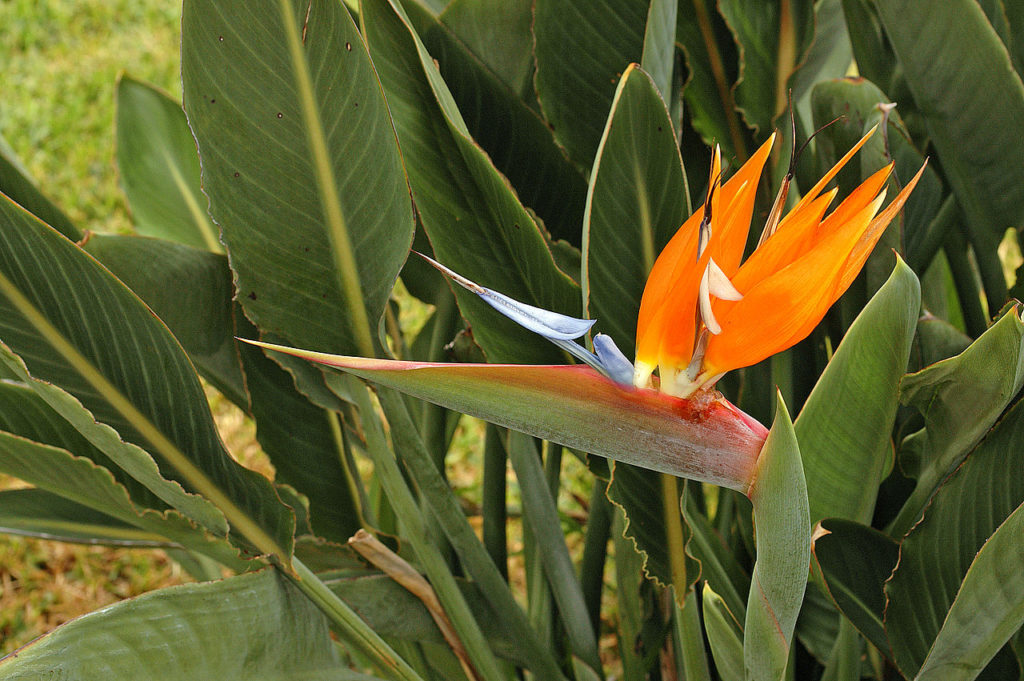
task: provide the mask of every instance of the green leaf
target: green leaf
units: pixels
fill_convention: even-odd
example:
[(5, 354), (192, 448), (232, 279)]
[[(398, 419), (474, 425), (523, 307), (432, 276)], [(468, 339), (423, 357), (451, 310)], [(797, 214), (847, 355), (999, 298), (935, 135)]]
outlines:
[(783, 0), (768, 2), (757, 0), (720, 0), (719, 9), (734, 34), (740, 51), (741, 67), (740, 78), (735, 87), (736, 105), (759, 138), (766, 139), (774, 128), (774, 119), (786, 111), (788, 104), (787, 96), (791, 78), (802, 60), (814, 37), (814, 3), (810, 0)]
[(247, 410), (249, 401), (243, 373), (234, 337), (237, 333), (232, 299), (233, 287), (226, 257), (188, 246), (158, 239), (92, 233), (82, 245), (83, 249), (98, 260), (139, 296), (168, 327), (206, 379), (235, 404)]
[[(580, 293), (574, 282), (558, 269), (540, 228), (480, 147), (475, 144), (451, 94), (401, 7), (391, 0), (368, 0), (362, 4), (361, 20), (394, 117), (419, 215), (438, 260), (471, 280), (530, 305), (579, 317)], [(474, 336), (491, 361), (539, 362), (564, 361), (562, 354), (548, 343), (500, 316), (471, 292), (456, 291), (461, 311), (472, 327)]]
[(350, 470), (344, 453), (340, 417), (336, 414), (313, 404), (297, 391), (291, 375), (257, 349), (243, 345), (238, 349), (245, 367), (257, 439), (275, 468), (275, 480), (293, 486), (308, 499), (311, 525), (316, 534), (330, 540), (345, 541), (359, 529), (362, 520), (355, 483), (359, 471)]
[[(160, 497), (116, 464), (105, 454), (88, 440), (27, 384), (8, 380), (0, 383), (0, 430), (36, 443), (64, 449), (107, 469), (118, 483), (126, 489), (132, 499), (143, 507), (161, 509), (168, 508), (167, 495), (181, 503), (187, 503), (187, 499), (173, 483), (164, 483), (168, 488)], [(197, 499), (196, 511), (201, 514), (210, 507), (201, 499)], [(7, 472), (16, 477), (29, 480), (18, 473)], [(210, 518), (218, 518), (214, 510)], [(49, 475), (49, 471), (44, 468), (40, 470)], [(36, 486), (46, 486), (33, 482)]]
[(873, 0), (841, 0), (850, 40), (859, 73), (862, 77), (890, 91), (897, 66), (897, 62), (878, 15), (877, 3)]
[(720, 596), (713, 591), (709, 583), (705, 583), (703, 591), (703, 618), (717, 672), (723, 681), (740, 681), (745, 678), (744, 673), (743, 631), (737, 618), (729, 609)]
[(706, 516), (698, 510), (691, 494), (687, 495), (686, 502), (683, 506), (684, 516), (687, 525), (693, 533), (687, 549), (700, 563), (700, 577), (714, 590), (716, 595), (738, 620), (745, 618), (746, 606), (741, 594), (749, 590), (750, 579), (737, 560), (737, 556), (726, 544)]
[(0, 661), (0, 677), (12, 681), (58, 676), (62, 678), (158, 678), (170, 681), (201, 678), (246, 681), (370, 679), (342, 668), (322, 614), (273, 569), (214, 582), (170, 587), (110, 606), (72, 621)]
[(438, 18), (443, 24), (454, 32), (462, 43), (477, 57), (514, 93), (522, 100), (530, 101), (534, 99), (532, 78), (533, 72), (532, 0), (452, 0)]
[(681, 11), (677, 13), (676, 41), (684, 53), (688, 75), (683, 92), (690, 124), (707, 145), (720, 143), (727, 158), (746, 159), (749, 132), (736, 109), (733, 85), (738, 76), (739, 61), (735, 39), (717, 11), (716, 3), (709, 4), (704, 0), (694, 0), (693, 11)]
[(914, 492), (893, 524), (894, 536), (905, 533), (918, 517), (927, 500), (942, 480), (960, 464), (968, 453), (981, 439), (1024, 384), (1024, 324), (1019, 316), (1019, 308), (1013, 308), (960, 355), (941, 361), (903, 379), (901, 401), (918, 409), (925, 418), (925, 428), (904, 440), (903, 447), (919, 452), (921, 464)]
[[(886, 628), (899, 669), (912, 677), (925, 661), (933, 645), (939, 645), (935, 665), (958, 646), (973, 665), (984, 665), (1019, 625), (1024, 594), (1021, 590), (1019, 514), (1015, 513), (1024, 500), (1024, 480), (1018, 475), (1007, 473), (1024, 466), (1024, 402), (1019, 402), (1009, 410), (943, 486), (936, 493), (922, 519), (901, 544), (899, 564), (885, 588), (888, 599), (885, 615)], [(976, 613), (969, 612), (972, 600), (980, 598), (986, 603)], [(961, 389), (960, 404), (968, 405), (972, 395)], [(940, 644), (936, 636), (948, 626)], [(1005, 524), (1006, 534), (996, 532)]]
[(596, 329), (613, 337), (627, 357), (633, 357), (636, 332), (636, 322), (645, 283), (656, 257), (691, 213), (682, 162), (667, 109), (651, 77), (636, 66), (629, 66), (619, 82), (592, 171), (584, 224), (583, 250), (584, 266), (584, 298), (589, 318), (597, 319)]
[(1018, 506), (983, 545), (965, 576), (958, 593), (917, 677), (923, 681), (933, 679), (970, 681), (979, 673), (1024, 622), (1024, 583), (1019, 568), (1024, 561), (1024, 517), (1023, 506)]
[[(497, 170), (507, 177), (521, 202), (536, 212), (554, 239), (565, 239), (578, 246), (586, 193), (584, 178), (556, 144), (552, 133), (539, 114), (488, 69), (491, 59), (501, 59), (502, 48), (511, 42), (507, 33), (482, 45), (475, 42), (486, 40), (484, 34), (503, 30), (502, 20), (516, 23), (509, 30), (518, 30), (525, 4), (528, 65), (532, 67), (532, 37), (529, 31), (532, 15), (529, 2), (501, 0), (474, 0), (454, 3), (437, 22), (414, 3), (406, 3), (409, 17), (431, 56), (437, 59), (438, 67), (471, 136), (487, 154)], [(472, 32), (472, 53), (447, 23), (453, 10), (459, 17), (459, 27)], [(469, 27), (469, 17), (464, 15), (472, 7), (474, 12), (486, 12), (487, 17)], [(532, 78), (527, 83), (532, 94)]]
[[(1024, 197), (1019, 190), (1024, 178), (1019, 160), (1024, 154), (1024, 137), (1019, 133), (1024, 115), (1024, 84), (1013, 68), (1009, 53), (975, 0), (955, 0), (934, 5), (905, 0), (877, 3), (877, 10), (917, 106), (923, 116), (946, 177), (953, 188), (971, 229), (973, 244), (987, 256), (978, 258), (987, 289), (1000, 288), (999, 295), (1006, 295), (1001, 271), (987, 272), (986, 265), (1008, 227), (1019, 224), (1024, 217)], [(1000, 307), (1002, 299), (993, 303), (995, 290), (988, 290), (991, 307)]]
[(606, 493), (609, 499), (623, 510), (626, 520), (623, 535), (633, 541), (634, 548), (641, 558), (641, 565), (644, 576), (663, 586), (673, 586), (676, 600), (681, 603), (701, 573), (701, 567), (688, 552), (687, 548), (692, 532), (679, 517), (681, 504), (679, 487), (675, 478), (640, 467), (616, 462), (612, 468), (612, 473)]
[(913, 365), (922, 369), (930, 365), (962, 353), (971, 344), (972, 339), (946, 321), (926, 313), (918, 322), (917, 336), (915, 340), (917, 358)]
[[(407, 641), (446, 645), (444, 638), (425, 606), (417, 597), (389, 577), (373, 572), (362, 574), (321, 575), (324, 583), (334, 592), (375, 631), (386, 637)], [(461, 578), (458, 583), (463, 595), (476, 615), (495, 653), (523, 667), (529, 667), (531, 660), (524, 656), (516, 640), (503, 625), (501, 616), (489, 606), (477, 585)]]
[(815, 84), (822, 81), (843, 77), (848, 71), (853, 58), (848, 29), (844, 17), (841, 0), (820, 0), (814, 4), (814, 37), (790, 81), (793, 92), (793, 102), (796, 109), (798, 124), (810, 125), (812, 114), (810, 106), (810, 95)]
[(548, 486), (537, 449), (532, 439), (520, 433), (510, 433), (509, 438), (508, 455), (520, 485), (524, 515), (531, 528), (544, 569), (544, 575), (550, 587), (565, 629), (567, 642), (573, 654), (594, 670), (602, 669), (596, 637), (561, 527), (554, 497)]
[[(477, 536), (450, 485), (412, 424), (404, 397), (393, 391), (382, 391), (377, 394), (388, 419), (396, 452), (405, 468), (457, 555), (464, 571), (477, 585), (493, 611), (501, 613), (501, 626), (515, 642), (519, 654), (538, 678), (556, 678), (560, 675), (557, 664), (550, 650), (543, 646), (509, 588), (507, 581)], [(500, 450), (500, 479), (505, 482), (506, 460), (503, 444), (496, 433), (489, 433), (487, 448)], [(494, 503), (505, 511), (505, 498), (503, 493)], [(505, 527), (502, 523), (499, 540), (503, 551)], [(488, 619), (478, 617), (478, 621), (485, 626)], [(488, 532), (485, 524), (484, 535), (486, 541)], [(485, 469), (485, 482), (490, 472)], [(485, 523), (487, 502), (485, 498)]]
[(627, 388), (606, 379), (587, 366), (543, 366), (421, 363), (335, 356), (260, 343), (255, 344), (342, 369), (352, 374), (467, 414), (579, 450), (655, 470), (746, 491), (765, 435), (765, 428), (723, 400), (698, 404), (649, 390)]
[[(48, 494), (59, 499), (45, 509), (51, 522), (66, 517), (69, 504), (80, 510), (84, 507), (88, 512), (70, 518), (75, 521), (102, 524), (97, 518), (111, 518), (123, 536), (146, 537), (152, 542), (156, 538), (205, 554), (236, 570), (245, 569), (245, 563), (223, 537), (219, 537), (172, 509), (151, 508), (130, 495), (125, 486), (118, 483), (110, 471), (82, 456), (76, 456), (65, 449), (40, 443), (6, 432), (0, 432), (0, 471), (36, 486), (38, 494)], [(4, 513), (17, 513), (17, 506), (5, 507)], [(36, 518), (48, 516), (37, 513)]]
[[(257, 438), (276, 469), (276, 480), (293, 486), (308, 498), (314, 531), (329, 539), (344, 541), (359, 528), (359, 517), (341, 459), (330, 413), (315, 405), (297, 391), (292, 376), (256, 349), (236, 343), (234, 335), (257, 335), (232, 299), (231, 273), (225, 256), (157, 239), (92, 234), (83, 246), (134, 291), (165, 322), (203, 374), (219, 390), (256, 420)], [(298, 381), (308, 389), (320, 376), (303, 363), (299, 368), (310, 377)]]
[(753, 570), (744, 627), (743, 655), (747, 679), (779, 681), (785, 669), (797, 617), (805, 593), (811, 550), (808, 498), (796, 435), (785, 404), (778, 395), (775, 420), (758, 461), (757, 472), (748, 494), (753, 505), (756, 534), (756, 561)]
[(16, 489), (0, 492), (0, 532), (57, 541), (108, 546), (152, 548), (172, 548), (177, 545), (165, 539), (160, 535), (141, 530), (108, 515), (41, 489)]
[[(236, 540), (288, 560), (295, 519), (265, 478), (238, 465), (223, 448), (194, 368), (170, 332), (131, 291), (79, 248), (5, 199), (0, 204), (0, 339), (4, 344), (0, 360), (98, 448), (158, 496), (215, 533), (223, 534), (230, 523)], [(186, 494), (181, 485), (168, 483), (167, 478), (178, 482), (209, 500)], [(159, 465), (143, 449), (149, 450)]]
[(286, 0), (265, 4), (188, 0), (183, 8), (182, 63), (185, 107), (201, 153), (204, 191), (210, 196), (210, 211), (230, 252), (238, 293), (247, 314), (261, 330), (305, 346), (372, 355), (377, 347), (374, 333), (413, 237), (413, 220), (407, 185), (388, 110), (362, 38), (342, 3), (320, 0), (312, 3)]
[(675, 62), (675, 35), (679, 2), (675, 0), (651, 0), (646, 21), (643, 47), (640, 65), (650, 76), (663, 100), (669, 101), (672, 97)]
[(117, 83), (117, 164), (138, 234), (157, 237), (215, 252), (223, 252), (217, 233), (207, 214), (207, 200), (200, 189), (200, 168), (194, 140), (180, 104), (151, 85), (122, 74)]
[(916, 276), (902, 260), (898, 259), (888, 281), (871, 300), (850, 328), (812, 391), (795, 423), (808, 488), (811, 521), (815, 523), (825, 517), (843, 517), (867, 523), (871, 519), (878, 487), (891, 465), (892, 445), (890, 437), (898, 405), (898, 389), (909, 358), (920, 306), (920, 288)]
[(4, 138), (0, 135), (0, 192), (8, 197), (70, 239), (77, 240), (81, 238), (81, 232), (71, 223), (70, 219), (41, 192), (22, 164)]
[(885, 604), (884, 584), (891, 574), (899, 556), (899, 546), (894, 540), (879, 531), (852, 521), (841, 519), (827, 519), (822, 521), (815, 533), (813, 556), (822, 573), (829, 595), (841, 611), (870, 642), (887, 656), (891, 655), (883, 621)]
[(537, 66), (535, 80), (539, 101), (545, 117), (553, 127), (555, 136), (578, 166), (588, 169), (593, 161), (613, 99), (616, 84), (630, 63), (641, 61), (650, 5), (649, 0), (539, 0), (535, 3), (534, 22), (535, 52)]

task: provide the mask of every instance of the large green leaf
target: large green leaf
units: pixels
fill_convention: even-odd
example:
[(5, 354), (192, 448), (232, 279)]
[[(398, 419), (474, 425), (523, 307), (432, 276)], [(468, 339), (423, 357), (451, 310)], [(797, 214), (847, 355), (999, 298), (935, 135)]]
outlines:
[[(314, 530), (326, 538), (342, 541), (351, 536), (360, 525), (340, 456), (331, 414), (297, 392), (293, 376), (251, 346), (238, 344), (233, 336), (257, 334), (232, 299), (231, 273), (225, 256), (157, 239), (93, 234), (82, 246), (129, 286), (170, 328), (204, 376), (257, 422), (257, 439), (275, 466), (276, 480), (293, 486), (308, 498)], [(300, 365), (309, 378), (300, 382), (307, 388), (313, 386), (320, 373)]]
[(727, 158), (746, 159), (749, 133), (735, 107), (733, 85), (738, 76), (738, 55), (734, 36), (722, 19), (715, 4), (700, 0), (693, 0), (692, 8), (686, 7), (677, 13), (676, 42), (684, 53), (688, 75), (683, 92), (690, 124), (706, 144), (720, 143)]
[(590, 167), (602, 135), (617, 83), (629, 64), (641, 60), (650, 4), (649, 0), (539, 0), (535, 3), (534, 24), (536, 67), (535, 83), (542, 111), (554, 130), (554, 134), (576, 164), (585, 168)]
[(413, 222), (407, 184), (387, 106), (361, 36), (342, 3), (329, 0), (264, 2), (189, 0), (183, 7), (182, 65), (185, 107), (201, 153), (204, 191), (210, 196), (210, 211), (227, 244), (241, 302), (259, 329), (310, 347), (374, 355), (376, 328), (412, 239)]
[(216, 252), (222, 251), (217, 232), (206, 213), (207, 201), (200, 188), (200, 168), (194, 140), (180, 104), (152, 86), (122, 74), (117, 85), (117, 158), (120, 175), (131, 209), (135, 227), (139, 234), (157, 237)]
[[(418, 213), (438, 260), (474, 281), (522, 301), (546, 309), (579, 316), (579, 289), (556, 265), (543, 233), (481, 148), (475, 144), (451, 94), (400, 5), (392, 0), (369, 0), (363, 3), (361, 18), (375, 64), (387, 94), (410, 177)], [(551, 344), (498, 315), (474, 294), (459, 289), (456, 293), (461, 311), (472, 326), (474, 337), (492, 361), (539, 362), (557, 361), (563, 357)]]
[(1024, 384), (1024, 324), (1019, 316), (1019, 308), (1013, 308), (961, 354), (934, 364), (903, 379), (901, 401), (918, 409), (925, 418), (925, 428), (904, 440), (901, 455), (908, 461), (911, 453), (915, 454), (918, 467), (914, 492), (892, 525), (895, 535), (903, 534), (912, 526), (930, 496), (943, 479), (956, 468), (967, 454), (981, 439)]
[[(409, 17), (428, 51), (438, 61), (438, 67), (471, 136), (488, 155), (497, 169), (507, 177), (523, 204), (535, 211), (553, 237), (567, 240), (578, 246), (586, 193), (586, 182), (555, 142), (552, 133), (538, 113), (524, 102), (488, 68), (491, 59), (501, 59), (502, 46), (509, 46), (508, 36), (482, 44), (484, 33), (502, 30), (501, 20), (518, 23), (525, 3), (528, 66), (532, 64), (532, 42), (529, 31), (530, 3), (488, 0), (453, 3), (439, 21), (433, 19), (415, 3), (406, 3)], [(462, 36), (451, 30), (447, 23), (453, 10), (460, 19), (458, 24), (463, 30), (472, 32), (473, 51), (467, 50)], [(487, 18), (471, 23), (467, 14), (471, 6), (477, 12), (487, 12)]]
[(140, 529), (103, 513), (41, 489), (16, 489), (0, 492), (0, 532), (65, 542), (143, 548), (175, 548), (177, 545), (158, 534)]
[(39, 218), (59, 231), (70, 239), (76, 240), (81, 238), (81, 233), (71, 222), (69, 218), (42, 193), (4, 138), (0, 135), (0, 192), (8, 197)]
[(66, 679), (158, 679), (166, 680), (222, 679), (226, 681), (282, 681), (286, 679), (314, 681), (370, 679), (341, 667), (323, 615), (273, 569), (214, 582), (171, 587), (122, 602), (74, 620), (0, 661), (0, 679), (15, 681), (52, 677)]
[[(885, 613), (886, 630), (899, 668), (905, 674), (912, 677), (924, 663), (934, 642), (938, 647), (936, 665), (957, 648), (973, 666), (982, 666), (1020, 625), (1024, 595), (1020, 565), (1021, 535), (1017, 510), (1024, 501), (1024, 479), (1013, 473), (1024, 467), (1024, 402), (1018, 402), (993, 428), (946, 483), (938, 490), (920, 521), (902, 543), (899, 563), (886, 587), (888, 602)], [(961, 393), (964, 406), (972, 397)], [(943, 642), (935, 642), (942, 629)], [(970, 603), (986, 602), (986, 606), (974, 606)], [(996, 530), (1005, 524), (1005, 534)], [(965, 601), (954, 604), (960, 596)]]
[(964, 577), (961, 587), (917, 677), (922, 680), (969, 680), (975, 678), (1024, 622), (1024, 580), (1019, 569), (1024, 562), (1024, 517), (1023, 506), (1018, 506), (983, 545)]
[(867, 523), (871, 519), (878, 487), (891, 464), (892, 446), (890, 435), (898, 406), (898, 389), (908, 361), (920, 306), (920, 290), (917, 277), (899, 258), (889, 281), (879, 290), (849, 329), (806, 402), (795, 423), (809, 495), (811, 521), (815, 523), (826, 517), (843, 517)]
[(766, 139), (774, 127), (774, 119), (785, 111), (788, 105), (787, 95), (792, 77), (814, 37), (814, 3), (810, 0), (723, 0), (718, 3), (720, 11), (733, 32), (740, 50), (741, 66), (740, 79), (735, 87), (736, 106), (741, 110), (746, 121), (762, 139)]
[(992, 309), (1003, 305), (996, 295), (1005, 295), (1005, 284), (994, 253), (1007, 227), (1020, 224), (1024, 216), (1024, 196), (1018, 189), (1024, 182), (1020, 159), (1024, 154), (1024, 137), (1021, 133), (1024, 116), (1024, 84), (1013, 68), (1009, 54), (976, 0), (953, 0), (941, 3), (923, 3), (907, 0), (876, 3), (878, 14), (894, 49), (915, 103), (923, 116), (945, 174), (954, 191), (966, 217), (976, 249), (982, 252), (978, 259)]
[[(0, 471), (34, 485), (41, 491), (61, 497), (71, 503), (115, 520), (143, 531), (151, 537), (156, 536), (211, 556), (239, 570), (245, 565), (224, 538), (168, 507), (166, 499), (190, 514), (206, 521), (207, 503), (203, 499), (184, 494), (178, 485), (147, 474), (156, 468), (146, 454), (127, 444), (118, 458), (127, 459), (135, 450), (140, 462), (121, 470), (28, 386), (4, 381), (0, 386)], [(159, 484), (160, 497), (128, 474), (139, 470), (142, 482)], [(80, 407), (82, 420), (89, 418), (89, 413)], [(58, 389), (51, 387), (52, 397), (59, 397)], [(212, 515), (213, 520), (223, 522), (223, 517)], [(59, 508), (49, 509), (58, 514)]]
[[(0, 204), (0, 338), (5, 345), (0, 360), (113, 461), (158, 496), (215, 533), (224, 533), (230, 523), (234, 537), (263, 553), (276, 554), (287, 561), (295, 519), (265, 478), (238, 465), (227, 453), (217, 433), (196, 371), (170, 332), (130, 290), (76, 246), (5, 199)], [(181, 485), (207, 499), (186, 494)]]
[(584, 299), (589, 317), (597, 319), (596, 330), (611, 335), (628, 358), (634, 354), (636, 322), (645, 283), (656, 257), (690, 214), (690, 209), (682, 163), (667, 110), (650, 75), (631, 65), (620, 80), (592, 171), (584, 225)]
[(164, 240), (103, 234), (90, 234), (82, 245), (83, 249), (97, 259), (144, 301), (170, 329), (204, 377), (233, 402), (248, 410), (245, 380), (234, 337), (238, 333), (233, 313), (231, 274), (225, 256)]
[(473, 54), (480, 58), (495, 75), (520, 98), (527, 101), (533, 100), (533, 59), (532, 12), (533, 0), (452, 0), (438, 17), (445, 26), (451, 29)]
[(757, 555), (752, 575), (744, 626), (743, 653), (747, 679), (778, 681), (785, 670), (798, 614), (805, 592), (811, 552), (811, 540), (807, 491), (796, 435), (785, 404), (778, 396), (776, 417), (758, 462), (757, 471), (748, 494), (753, 505)]
[(619, 386), (587, 366), (541, 366), (425, 363), (336, 356), (259, 343), (255, 344), (338, 368), (365, 379), (485, 420), (573, 448), (658, 471), (747, 491), (766, 432), (764, 427), (722, 399), (706, 403), (682, 400), (656, 391)]
[(872, 644), (887, 656), (891, 655), (883, 621), (885, 604), (884, 584), (891, 574), (899, 556), (899, 546), (894, 540), (879, 531), (852, 521), (841, 519), (826, 519), (816, 528), (813, 550), (815, 560), (823, 575), (828, 594), (846, 617)]

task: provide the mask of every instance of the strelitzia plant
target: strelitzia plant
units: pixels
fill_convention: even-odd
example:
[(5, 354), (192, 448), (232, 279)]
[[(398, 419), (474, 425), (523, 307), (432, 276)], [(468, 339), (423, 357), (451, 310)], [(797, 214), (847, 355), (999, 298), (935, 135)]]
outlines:
[[(644, 291), (638, 323), (636, 361), (631, 363), (606, 334), (595, 335), (591, 352), (574, 341), (588, 333), (595, 320), (578, 319), (533, 307), (475, 283), (430, 258), (421, 255), (460, 286), (471, 291), (508, 318), (555, 343), (590, 367), (428, 363), (329, 355), (252, 340), (245, 342), (338, 368), (445, 406), (582, 450), (749, 493), (767, 429), (726, 400), (713, 386), (728, 371), (752, 365), (804, 339), (853, 281), (885, 229), (902, 208), (923, 172), (924, 166), (882, 211), (892, 162), (875, 173), (825, 216), (837, 190), (823, 190), (874, 133), (873, 128), (815, 184), (785, 216), (781, 215), (789, 180), (782, 186), (754, 253), (741, 263), (761, 172), (775, 140), (774, 134), (732, 177), (722, 183), (720, 152), (715, 150), (709, 178), (708, 199), (681, 227), (656, 260)], [(599, 410), (614, 421), (596, 429), (586, 412)], [(665, 462), (650, 459), (651, 450), (665, 453)], [(511, 398), (512, 386), (523, 386), (523, 395)], [(628, 448), (645, 451), (644, 457), (629, 454)], [(543, 407), (535, 412), (525, 405), (532, 402)], [(625, 435), (608, 439), (614, 429)]]
[[(456, 365), (327, 355), (251, 340), (245, 342), (336, 368), (449, 408), (554, 442), (629, 463), (738, 490), (753, 501), (758, 550), (771, 557), (755, 566), (746, 624), (745, 665), (754, 678), (776, 678), (784, 667), (803, 593), (810, 548), (807, 495), (795, 442), (771, 446), (769, 430), (725, 399), (713, 386), (728, 371), (753, 364), (804, 339), (851, 284), (887, 226), (902, 208), (924, 170), (924, 166), (883, 211), (884, 187), (893, 163), (874, 173), (826, 216), (836, 192), (823, 189), (874, 133), (873, 128), (782, 217), (790, 177), (783, 183), (754, 253), (740, 265), (761, 172), (775, 139), (775, 134), (727, 181), (721, 182), (720, 151), (714, 150), (706, 202), (681, 227), (656, 260), (644, 291), (637, 328), (637, 360), (632, 364), (606, 335), (595, 335), (592, 352), (574, 343), (595, 323), (532, 307), (475, 283), (427, 257), (428, 262), (512, 320), (548, 339), (589, 366)], [(784, 416), (775, 438), (785, 438), (789, 416)]]
[[(182, 20), (182, 103), (127, 77), (118, 84), (118, 163), (141, 237), (83, 234), (36, 190), (0, 143), (0, 240), (0, 470), (35, 487), (0, 492), (0, 525), (8, 532), (173, 550), (202, 583), (158, 591), (74, 621), (0, 661), (0, 678), (149, 678), (349, 678), (539, 680), (910, 678), (1016, 678), (1024, 581), (1019, 565), (1024, 480), (1005, 472), (1024, 466), (1024, 324), (1009, 301), (997, 243), (1022, 216), (1024, 135), (1017, 16), (968, 0), (939, 3), (712, 3), (471, 0), (184, 0)], [(197, 372), (251, 417), (276, 474), (270, 479), (235, 463), (219, 438)], [(480, 507), (457, 496), (446, 463), (474, 456), (452, 437), (458, 415), (399, 392), (485, 418)], [(788, 169), (771, 131), (785, 114), (793, 88), (789, 149), (841, 114)], [(421, 330), (404, 323), (409, 300), (398, 284), (432, 310)], [(591, 493), (573, 515), (562, 513), (566, 481)], [(512, 462), (521, 503), (509, 502), (508, 463)], [(566, 448), (589, 467), (567, 475)], [(525, 569), (508, 557), (522, 539)], [(427, 253), (448, 281), (410, 251)], [(583, 530), (582, 551), (565, 535)]]

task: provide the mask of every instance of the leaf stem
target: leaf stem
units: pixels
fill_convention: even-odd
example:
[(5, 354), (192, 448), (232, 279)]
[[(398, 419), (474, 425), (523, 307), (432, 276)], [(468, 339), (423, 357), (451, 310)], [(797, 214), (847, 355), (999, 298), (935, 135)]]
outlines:
[(348, 634), (350, 643), (377, 665), (380, 670), (386, 672), (393, 678), (405, 681), (424, 681), (421, 677), (375, 632), (357, 615), (307, 567), (298, 558), (292, 557), (293, 575), (284, 570), (280, 571), (286, 576), (314, 603), (321, 609), (331, 622), (335, 623), (342, 632)]

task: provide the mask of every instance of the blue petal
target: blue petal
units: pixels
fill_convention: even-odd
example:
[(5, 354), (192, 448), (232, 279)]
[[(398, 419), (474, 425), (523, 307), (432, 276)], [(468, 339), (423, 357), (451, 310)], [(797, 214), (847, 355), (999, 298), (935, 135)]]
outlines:
[(476, 284), (427, 256), (417, 253), (434, 267), (471, 292), (475, 293), (495, 309), (519, 325), (544, 337), (573, 356), (620, 384), (631, 386), (633, 382), (633, 366), (608, 335), (598, 334), (593, 341), (596, 354), (573, 341), (583, 335), (592, 327), (596, 320), (578, 319), (525, 304), (493, 290)]
[(597, 334), (593, 339), (593, 346), (604, 373), (613, 380), (621, 384), (633, 385), (634, 366), (616, 345), (611, 337), (605, 334)]
[(515, 300), (494, 290), (476, 284), (427, 256), (418, 254), (461, 286), (475, 293), (500, 313), (525, 328), (553, 341), (560, 340), (569, 341), (585, 334), (594, 324), (595, 320), (580, 319), (535, 307)]

